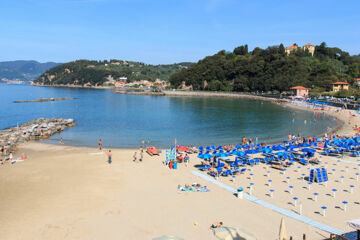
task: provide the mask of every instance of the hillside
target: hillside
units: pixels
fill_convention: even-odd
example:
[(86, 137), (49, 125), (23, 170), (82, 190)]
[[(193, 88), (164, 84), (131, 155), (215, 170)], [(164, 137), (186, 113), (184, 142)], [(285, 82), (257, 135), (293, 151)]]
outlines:
[(48, 62), (44, 63), (40, 63), (36, 61), (16, 60), (18, 61), (12, 61), (0, 62), (0, 82), (7, 82), (8, 80), (13, 81), (17, 80), (20, 81), (30, 81), (34, 80), (47, 70), (59, 64), (60, 63)]
[(172, 87), (178, 88), (186, 86), (196, 90), (229, 91), (280, 91), (289, 90), (290, 87), (300, 85), (321, 91), (330, 90), (332, 82), (341, 81), (345, 81), (353, 84), (355, 78), (359, 77), (359, 57), (352, 56), (338, 48), (330, 48), (324, 43), (318, 46), (307, 44), (302, 47), (294, 45), (285, 49), (283, 45), (269, 47), (265, 49), (256, 48), (249, 53), (247, 45), (242, 46), (235, 48), (233, 52), (226, 52), (223, 50), (212, 56), (207, 57), (186, 69), (172, 75), (170, 81)]
[(37, 84), (53, 85), (58, 84), (68, 85), (67, 84), (81, 85), (101, 86), (107, 83), (109, 79), (118, 79), (126, 77), (128, 82), (143, 80), (156, 81), (154, 80), (159, 79), (167, 81), (171, 75), (191, 65), (191, 63), (183, 63), (163, 65), (149, 65), (138, 62), (129, 62), (120, 60), (100, 61), (79, 60), (59, 65), (47, 71), (38, 78), (35, 82)]

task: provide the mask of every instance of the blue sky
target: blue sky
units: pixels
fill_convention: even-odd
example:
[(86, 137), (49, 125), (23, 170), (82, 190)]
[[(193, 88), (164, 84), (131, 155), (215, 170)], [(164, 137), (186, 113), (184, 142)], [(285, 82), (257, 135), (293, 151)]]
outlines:
[(300, 45), (307, 43), (320, 44), (323, 40), (330, 46), (336, 46), (353, 54), (360, 54), (360, 0), (335, 1), (331, 0), (296, 1), (264, 0), (72, 0), (2, 0), (0, 4), (0, 61), (23, 59), (31, 59), (43, 62), (48, 61), (64, 62), (80, 59), (89, 59), (100, 60), (113, 58), (138, 61), (154, 64), (187, 61), (197, 61), (222, 49), (232, 51), (236, 46), (248, 44), (250, 49), (258, 46), (264, 48), (282, 43), (286, 46), (296, 43)]

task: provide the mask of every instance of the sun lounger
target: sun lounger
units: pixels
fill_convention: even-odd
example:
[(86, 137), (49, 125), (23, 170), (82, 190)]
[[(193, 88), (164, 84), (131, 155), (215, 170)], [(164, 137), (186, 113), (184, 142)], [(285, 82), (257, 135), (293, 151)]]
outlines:
[(285, 167), (284, 167), (280, 165), (271, 165), (272, 168), (279, 170), (285, 170)]

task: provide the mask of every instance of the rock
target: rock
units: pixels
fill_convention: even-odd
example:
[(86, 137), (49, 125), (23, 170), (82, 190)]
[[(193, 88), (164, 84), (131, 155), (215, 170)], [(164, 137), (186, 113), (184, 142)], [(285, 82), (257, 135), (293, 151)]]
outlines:
[(68, 127), (76, 126), (74, 119), (64, 119), (60, 118), (52, 119), (38, 118), (40, 119), (33, 120), (19, 126), (10, 128), (4, 130), (0, 130), (0, 147), (6, 147), (10, 152), (16, 148), (16, 144), (27, 141), (39, 139), (44, 138), (48, 138), (52, 135), (61, 131), (62, 131)]

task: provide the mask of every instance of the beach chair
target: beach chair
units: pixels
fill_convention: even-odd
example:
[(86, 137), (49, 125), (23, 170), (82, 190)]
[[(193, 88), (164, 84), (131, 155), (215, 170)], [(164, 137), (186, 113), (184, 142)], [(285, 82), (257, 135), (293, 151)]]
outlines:
[(299, 159), (299, 163), (303, 165), (306, 165), (310, 163), (304, 159)]
[(222, 171), (222, 176), (226, 176), (224, 177), (231, 175), (233, 175), (233, 172), (231, 170), (227, 170), (223, 172)]
[(210, 169), (210, 165), (204, 164), (206, 165), (199, 166), (198, 169), (202, 171), (206, 171), (206, 170)]

